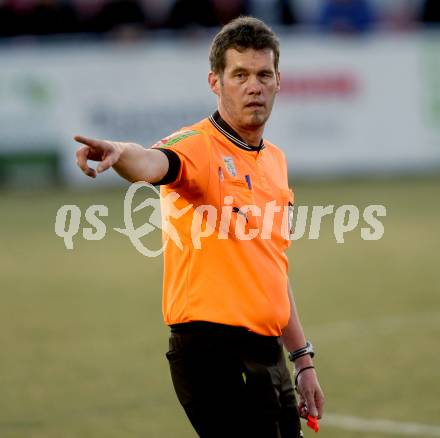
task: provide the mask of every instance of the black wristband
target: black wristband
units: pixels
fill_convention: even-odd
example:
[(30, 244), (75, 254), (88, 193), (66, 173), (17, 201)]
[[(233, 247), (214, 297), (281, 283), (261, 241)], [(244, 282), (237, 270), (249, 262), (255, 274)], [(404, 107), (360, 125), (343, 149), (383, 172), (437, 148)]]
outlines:
[(298, 382), (298, 378), (301, 373), (306, 370), (311, 369), (315, 369), (315, 368), (312, 364), (311, 366), (307, 366), (300, 369), (297, 373), (295, 377), (295, 389), (297, 389)]

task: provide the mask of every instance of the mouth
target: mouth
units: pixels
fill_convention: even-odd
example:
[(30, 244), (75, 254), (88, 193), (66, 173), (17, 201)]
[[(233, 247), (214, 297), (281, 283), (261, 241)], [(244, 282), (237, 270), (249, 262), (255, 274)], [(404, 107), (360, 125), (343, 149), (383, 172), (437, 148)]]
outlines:
[(246, 108), (255, 109), (263, 108), (264, 106), (264, 104), (259, 102), (251, 102), (245, 105)]

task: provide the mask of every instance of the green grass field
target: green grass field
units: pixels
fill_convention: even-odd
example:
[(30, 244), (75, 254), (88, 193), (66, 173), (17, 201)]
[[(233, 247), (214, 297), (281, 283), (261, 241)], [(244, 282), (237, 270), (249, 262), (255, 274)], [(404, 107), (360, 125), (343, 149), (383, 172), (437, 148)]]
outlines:
[[(178, 404), (172, 388), (165, 356), (168, 333), (161, 316), (161, 260), (142, 257), (126, 238), (110, 229), (123, 225), (122, 206), (125, 188), (102, 192), (59, 191), (26, 193), (2, 192), (0, 199), (0, 438), (129, 438), (133, 437), (188, 438), (195, 436)], [(370, 242), (360, 240), (360, 228), (347, 235), (345, 244), (336, 244), (329, 219), (324, 219), (320, 239), (295, 241), (289, 250), (291, 279), (306, 332), (318, 351), (316, 363), (327, 400), (326, 412), (370, 419), (384, 419), (440, 426), (439, 389), (440, 290), (439, 259), (440, 178), (398, 180), (296, 183), (296, 201), (298, 205), (354, 204), (362, 208), (369, 204), (382, 204), (388, 207), (383, 240)], [(79, 235), (74, 238), (75, 250), (67, 251), (62, 240), (54, 234), (55, 213), (62, 204), (78, 204), (83, 211), (91, 204), (106, 204), (109, 208), (107, 237), (101, 241), (86, 241)], [(400, 433), (350, 431), (324, 422), (319, 436), (327, 438), (370, 438), (401, 437)], [(306, 437), (315, 435), (306, 429)]]

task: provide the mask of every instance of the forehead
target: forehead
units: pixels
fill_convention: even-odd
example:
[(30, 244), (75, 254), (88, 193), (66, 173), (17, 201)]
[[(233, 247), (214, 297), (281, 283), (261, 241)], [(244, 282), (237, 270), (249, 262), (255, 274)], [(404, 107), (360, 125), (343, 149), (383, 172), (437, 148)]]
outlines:
[(274, 54), (271, 48), (259, 50), (251, 49), (247, 49), (239, 51), (233, 48), (228, 48), (225, 53), (225, 70), (230, 70), (238, 68), (261, 70), (259, 69), (269, 69), (274, 70)]

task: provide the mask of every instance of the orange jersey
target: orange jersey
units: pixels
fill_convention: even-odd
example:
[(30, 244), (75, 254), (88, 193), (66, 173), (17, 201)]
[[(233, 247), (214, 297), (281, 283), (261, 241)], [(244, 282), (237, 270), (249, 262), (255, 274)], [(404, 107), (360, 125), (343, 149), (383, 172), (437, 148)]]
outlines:
[(257, 148), (247, 146), (217, 114), (174, 134), (155, 146), (172, 150), (180, 159), (180, 170), (172, 183), (161, 186), (162, 210), (164, 225), (164, 237), (168, 239), (164, 251), (163, 312), (165, 323), (169, 325), (194, 321), (206, 321), (244, 327), (251, 331), (268, 336), (279, 336), (288, 322), (290, 309), (287, 287), (288, 260), (284, 252), (290, 243), (288, 217), (289, 205), (293, 205), (293, 193), (289, 190), (286, 161), (282, 151), (266, 140)]

